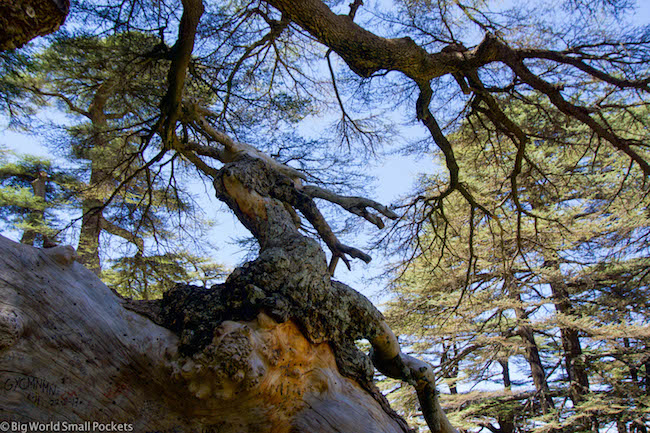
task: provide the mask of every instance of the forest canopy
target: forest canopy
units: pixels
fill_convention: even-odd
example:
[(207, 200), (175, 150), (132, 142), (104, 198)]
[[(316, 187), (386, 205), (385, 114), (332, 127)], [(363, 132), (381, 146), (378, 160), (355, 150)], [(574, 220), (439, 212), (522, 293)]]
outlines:
[[(355, 243), (354, 228), (360, 217), (380, 229), (371, 253), (388, 255), (394, 263), (386, 272), (390, 296), (385, 315), (409, 350), (430, 362), (450, 393), (445, 403), (453, 421), (464, 430), (497, 432), (590, 431), (646, 432), (650, 422), (650, 331), (648, 327), (650, 126), (650, 25), (635, 15), (640, 5), (630, 0), (500, 2), (485, 0), (302, 1), (131, 0), (73, 0), (65, 25), (56, 33), (0, 55), (0, 106), (11, 127), (43, 136), (57, 160), (0, 154), (0, 210), (7, 229), (20, 229), (23, 243), (45, 247), (75, 240), (81, 262), (127, 296), (155, 298), (181, 280), (208, 287), (226, 274), (205, 236), (215, 210), (201, 208), (190, 191), (190, 183), (202, 179), (228, 207), (241, 185), (232, 180), (225, 193), (216, 184), (232, 175), (221, 170), (236, 161), (259, 161), (269, 167), (268, 178), (251, 180), (260, 192), (282, 202), (300, 232), (318, 240), (328, 252), (329, 272), (334, 276), (339, 262), (370, 261), (370, 254)], [(420, 178), (412, 192), (391, 206), (361, 197), (370, 192), (367, 164), (397, 153), (416, 160), (431, 157), (437, 169)], [(262, 251), (276, 236), (251, 216), (258, 210), (239, 204), (235, 213)], [(387, 383), (386, 394), (416, 425), (423, 417), (415, 401), (396, 384)], [(66, 118), (57, 124), (41, 120), (46, 110), (59, 110)], [(401, 176), (386, 169), (381, 176)]]

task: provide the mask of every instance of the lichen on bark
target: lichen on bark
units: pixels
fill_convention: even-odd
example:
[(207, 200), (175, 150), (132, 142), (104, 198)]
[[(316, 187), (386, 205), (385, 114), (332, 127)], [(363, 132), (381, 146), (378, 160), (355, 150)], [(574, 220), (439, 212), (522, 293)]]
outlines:
[[(147, 320), (143, 314), (160, 322), (166, 307), (162, 301), (139, 303), (122, 299), (110, 290), (89, 270), (71, 260), (70, 247), (40, 249), (12, 242), (0, 236), (0, 329), (7, 335), (0, 339), (0, 378), (3, 388), (0, 398), (0, 419), (23, 424), (28, 422), (81, 424), (86, 421), (129, 425), (136, 432), (213, 432), (324, 433), (363, 431), (394, 433), (409, 431), (404, 423), (393, 417), (358, 383), (340, 374), (330, 343), (310, 343), (294, 319), (280, 323), (262, 312), (249, 321), (215, 320), (209, 334), (212, 338), (202, 348), (191, 353), (180, 353), (178, 334)], [(176, 291), (185, 312), (198, 311), (183, 328), (184, 316), (178, 315), (177, 329), (191, 330), (201, 318), (206, 319), (196, 305), (217, 300), (200, 294), (213, 295), (219, 291), (180, 286)]]
[(242, 222), (259, 239), (260, 251), (258, 258), (235, 269), (225, 282), (208, 289), (180, 284), (166, 293), (161, 301), (157, 322), (179, 334), (179, 352), (188, 358), (204, 351), (211, 351), (215, 332), (225, 321), (252, 321), (261, 313), (280, 323), (293, 320), (308, 340), (315, 344), (327, 342), (333, 350), (339, 372), (360, 384), (375, 397), (390, 414), (395, 415), (373, 383), (374, 369), (369, 357), (354, 345), (357, 340), (374, 338), (382, 331), (378, 325), (384, 318), (370, 301), (354, 289), (330, 278), (325, 254), (317, 241), (300, 233), (291, 214), (284, 203), (290, 200), (294, 184), (291, 179), (274, 171), (261, 160), (246, 158), (237, 162), (228, 164), (220, 170), (220, 177), (214, 181), (218, 196), (232, 208)]
[[(367, 255), (338, 241), (313, 201), (313, 196), (306, 193), (301, 181), (262, 159), (242, 152), (236, 159), (225, 164), (220, 170), (210, 169), (217, 197), (231, 208), (242, 223), (256, 238), (260, 246), (259, 257), (234, 270), (224, 283), (208, 289), (184, 285), (179, 285), (167, 293), (156, 307), (155, 320), (179, 335), (179, 354), (187, 360), (182, 370), (193, 380), (191, 387), (196, 395), (210, 394), (208, 380), (195, 380), (204, 375), (206, 359), (214, 359), (216, 341), (224, 324), (234, 321), (249, 322), (263, 316), (280, 323), (294, 323), (312, 345), (326, 344), (334, 356), (338, 372), (356, 382), (379, 404), (384, 414), (397, 423), (404, 432), (409, 428), (392, 409), (373, 383), (374, 367), (389, 376), (403, 380), (413, 385), (423, 406), (423, 413), (432, 432), (454, 432), (439, 404), (435, 388), (435, 379), (431, 368), (428, 364), (402, 353), (397, 340), (381, 314), (366, 297), (344, 284), (331, 279), (325, 254), (317, 241), (302, 234), (296, 216), (298, 210), (311, 223), (332, 253), (347, 262), (346, 254), (366, 261)], [(356, 341), (367, 338), (373, 348), (370, 358), (356, 347)], [(255, 376), (253, 367), (249, 366), (236, 375), (247, 378)], [(372, 203), (373, 209), (383, 209), (378, 204)]]

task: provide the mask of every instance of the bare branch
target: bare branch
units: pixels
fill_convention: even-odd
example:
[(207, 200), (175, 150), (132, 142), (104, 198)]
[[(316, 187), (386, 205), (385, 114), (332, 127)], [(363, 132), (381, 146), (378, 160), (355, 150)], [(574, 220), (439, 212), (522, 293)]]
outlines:
[(192, 116), (193, 121), (193, 125), (207, 137), (223, 145), (224, 147), (223, 151), (209, 151), (210, 155), (215, 157), (220, 161), (224, 163), (233, 162), (245, 156), (249, 156), (266, 162), (280, 172), (294, 179), (299, 179), (306, 180), (306, 176), (294, 168), (281, 163), (253, 146), (243, 143), (236, 142), (226, 134), (215, 129), (206, 119), (205, 115), (213, 115), (215, 114), (206, 109), (194, 104), (193, 109), (196, 110)]
[(192, 53), (198, 25), (204, 9), (202, 0), (181, 0), (183, 5), (183, 13), (180, 21), (177, 40), (172, 49), (173, 55), (171, 64), (168, 73), (167, 91), (161, 102), (161, 108), (162, 116), (159, 122), (160, 131), (164, 143), (168, 145), (172, 144), (172, 138), (175, 134), (176, 124), (180, 114), (181, 105), (186, 76)]
[(650, 92), (650, 78), (639, 80), (630, 80), (618, 78), (600, 70), (586, 63), (579, 57), (574, 57), (567, 54), (555, 51), (546, 50), (525, 49), (517, 51), (522, 58), (548, 59), (559, 63), (571, 65), (592, 76), (602, 81), (616, 86), (620, 88), (633, 88), (643, 90)]
[(43, 96), (47, 96), (54, 97), (64, 102), (67, 106), (70, 111), (75, 112), (87, 118), (90, 118), (90, 113), (87, 111), (82, 109), (75, 105), (73, 101), (64, 95), (60, 93), (56, 92), (48, 92), (34, 86), (28, 87), (29, 91)]
[(135, 234), (119, 226), (108, 220), (102, 216), (101, 219), (101, 228), (111, 234), (122, 238), (135, 245), (138, 249), (140, 253), (144, 253), (144, 243), (143, 239), (139, 237)]
[(393, 220), (397, 219), (399, 216), (387, 207), (367, 198), (348, 196), (341, 196), (319, 187), (311, 185), (307, 185), (302, 188), (303, 192), (313, 198), (320, 198), (339, 205), (348, 211), (354, 214), (362, 217), (381, 229), (385, 227), (381, 218), (368, 212), (367, 208), (371, 208), (377, 211), (383, 215)]
[(228, 77), (226, 83), (226, 93), (221, 114), (223, 116), (228, 109), (234, 78), (244, 62), (253, 55), (253, 53), (257, 48), (267, 46), (280, 36), (284, 30), (288, 27), (289, 22), (285, 17), (280, 21), (271, 20), (264, 16), (265, 19), (271, 27), (270, 31), (259, 40), (247, 47), (243, 55), (238, 59)]

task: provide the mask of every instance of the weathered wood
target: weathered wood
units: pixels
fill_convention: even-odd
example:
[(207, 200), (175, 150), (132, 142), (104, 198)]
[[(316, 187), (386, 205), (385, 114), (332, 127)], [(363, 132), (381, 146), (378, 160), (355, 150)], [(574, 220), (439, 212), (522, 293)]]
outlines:
[[(180, 336), (126, 307), (137, 308), (134, 303), (122, 299), (105, 286), (92, 272), (73, 261), (72, 247), (38, 249), (0, 237), (0, 421), (15, 422), (94, 423), (124, 423), (122, 431), (243, 432), (407, 432), (406, 426), (363, 386), (340, 373), (335, 355), (329, 342), (311, 343), (292, 319), (279, 323), (262, 312), (247, 321), (221, 320), (211, 332), (208, 344), (192, 353), (179, 349), (187, 335)], [(164, 310), (160, 305), (150, 303), (141, 305), (154, 318)]]

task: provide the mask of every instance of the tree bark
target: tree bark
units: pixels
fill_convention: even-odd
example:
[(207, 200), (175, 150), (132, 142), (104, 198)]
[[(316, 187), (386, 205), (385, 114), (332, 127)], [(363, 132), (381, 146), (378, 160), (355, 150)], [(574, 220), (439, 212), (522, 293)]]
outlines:
[(499, 433), (516, 433), (516, 427), (514, 421), (514, 413), (509, 413), (506, 415), (500, 414), (496, 417), (499, 424)]
[[(54, 244), (44, 231), (39, 232), (31, 228), (27, 228), (22, 235), (20, 242), (24, 244), (33, 246), (35, 241), (39, 235), (42, 239), (43, 245), (45, 247), (53, 246)], [(44, 172), (38, 172), (35, 179), (31, 182), (34, 195), (42, 200), (45, 205), (46, 202), (46, 191), (48, 175)], [(31, 210), (28, 217), (28, 222), (33, 225), (40, 225), (44, 224), (45, 208), (41, 209)]]
[[(118, 299), (89, 272), (71, 261), (71, 248), (57, 247), (44, 250), (14, 250), (7, 240), (2, 271), (4, 312), (2, 323), (6, 330), (2, 354), (7, 362), (5, 388), (11, 388), (0, 415), (16, 414), (12, 418), (45, 420), (60, 416), (77, 421), (97, 420), (133, 423), (139, 432), (175, 429), (183, 431), (327, 432), (356, 431), (399, 432), (410, 431), (407, 425), (392, 409), (373, 383), (374, 367), (387, 376), (401, 379), (413, 385), (432, 433), (455, 433), (439, 404), (431, 366), (402, 353), (396, 338), (377, 309), (362, 295), (342, 283), (331, 280), (324, 253), (317, 242), (300, 234), (288, 206), (297, 206), (308, 217), (321, 218), (310, 196), (301, 192), (301, 186), (263, 160), (245, 154), (218, 170), (210, 170), (217, 194), (257, 238), (261, 247), (259, 258), (236, 269), (223, 284), (208, 288), (180, 285), (166, 293), (161, 301), (127, 301)], [(354, 342), (368, 338), (373, 349), (370, 357), (359, 351)], [(34, 406), (33, 399), (48, 399), (48, 405)], [(149, 321), (123, 308), (127, 307), (148, 317)], [(336, 249), (350, 250), (336, 241)], [(33, 395), (22, 391), (38, 391)]]
[[(539, 396), (540, 403), (544, 414), (555, 407), (551, 397), (542, 362), (540, 357), (538, 348), (534, 338), (534, 333), (532, 328), (526, 325), (520, 324), (517, 331), (524, 344), (525, 353), (525, 357), (530, 367), (534, 384)], [(521, 320), (523, 309), (515, 309), (522, 310), (517, 312), (517, 319)]]
[[(515, 409), (504, 411), (499, 411), (496, 416), (499, 427), (499, 433), (515, 433), (516, 429), (515, 420)], [(504, 389), (510, 391), (512, 385), (510, 376), (509, 359), (508, 357), (504, 357), (497, 360), (502, 368), (502, 373)]]
[[(12, 423), (40, 422), (47, 423), (113, 423), (135, 432), (173, 431), (194, 432), (334, 432), (347, 431), (408, 432), (405, 423), (391, 411), (380, 398), (352, 379), (341, 374), (332, 345), (326, 342), (315, 343), (308, 340), (298, 323), (290, 319), (280, 323), (261, 311), (247, 311), (248, 320), (212, 320), (213, 332), (205, 347), (190, 354), (185, 332), (176, 333), (155, 323), (143, 313), (162, 322), (166, 307), (183, 304), (168, 296), (164, 303), (135, 303), (119, 298), (92, 273), (75, 261), (72, 247), (38, 249), (0, 238), (0, 420)], [(213, 290), (183, 287), (175, 291), (176, 295), (196, 290), (205, 296), (224, 295), (218, 287)], [(226, 310), (214, 304), (213, 312)]]
[(509, 358), (505, 357), (498, 360), (498, 361), (502, 368), (502, 374), (504, 386), (505, 389), (510, 390), (511, 388), (511, 382), (509, 364)]
[(554, 408), (554, 403), (552, 398), (539, 352), (534, 336), (534, 331), (532, 327), (528, 325), (528, 315), (522, 306), (522, 300), (518, 288), (507, 277), (505, 283), (509, 288), (509, 295), (517, 304), (514, 310), (518, 325), (516, 331), (522, 340), (524, 347), (525, 358), (529, 365), (531, 370), (531, 374), (539, 399), (543, 414)]
[[(561, 339), (564, 351), (565, 366), (569, 382), (569, 395), (574, 405), (578, 405), (584, 399), (584, 395), (589, 391), (589, 381), (582, 357), (582, 351), (578, 331), (574, 328), (570, 326), (560, 326)], [(559, 266), (556, 262), (552, 262), (553, 271), (554, 273), (550, 279), (549, 283), (552, 293), (556, 310), (558, 313), (567, 317), (572, 317), (574, 312), (570, 299), (567, 287), (563, 280)]]
[(9, 50), (19, 48), (34, 38), (54, 32), (62, 25), (68, 13), (69, 5), (69, 0), (23, 0), (21, 1), (4, 1), (0, 3), (0, 46), (0, 51)]
[(100, 237), (105, 219), (104, 214), (104, 197), (106, 190), (110, 190), (111, 175), (105, 167), (109, 165), (106, 161), (108, 157), (106, 149), (110, 142), (110, 138), (107, 131), (108, 127), (107, 118), (104, 110), (107, 102), (111, 95), (114, 84), (110, 79), (99, 85), (93, 96), (93, 99), (86, 114), (92, 125), (92, 135), (90, 139), (92, 146), (87, 157), (90, 162), (91, 172), (88, 186), (82, 202), (82, 220), (78, 248), (78, 260), (97, 275), (101, 274), (101, 263), (99, 251), (100, 245)]
[[(82, 204), (82, 221), (78, 246), (79, 256), (79, 261), (85, 265), (86, 267), (97, 275), (101, 273), (101, 265), (99, 251), (101, 227), (101, 223), (103, 218), (101, 201), (93, 198), (85, 198)], [(91, 176), (91, 186), (92, 184), (92, 174)]]
[[(433, 372), (430, 365), (402, 353), (396, 337), (389, 328), (380, 312), (362, 295), (341, 283), (331, 280), (324, 253), (315, 241), (302, 235), (299, 231), (293, 213), (288, 208), (298, 209), (314, 226), (334, 254), (348, 254), (364, 259), (359, 251), (341, 244), (333, 234), (309, 195), (304, 193), (302, 184), (262, 159), (244, 154), (212, 175), (217, 196), (233, 210), (238, 218), (257, 239), (260, 245), (260, 257), (248, 264), (245, 272), (234, 272), (225, 284), (238, 288), (227, 292), (231, 295), (242, 292), (246, 303), (264, 293), (266, 309), (270, 308), (281, 321), (294, 316), (312, 342), (329, 341), (334, 347), (338, 365), (343, 374), (354, 378), (373, 394), (380, 396), (373, 383), (373, 366), (386, 376), (403, 380), (414, 386), (425, 418), (432, 433), (456, 433), (439, 405)], [(356, 348), (354, 341), (366, 338), (372, 345), (371, 362)], [(259, 295), (251, 294), (254, 289)]]
[(454, 52), (429, 53), (408, 37), (391, 39), (380, 37), (356, 24), (349, 15), (336, 15), (322, 0), (305, 0), (298, 2), (287, 0), (267, 0), (267, 3), (278, 9), (291, 20), (339, 55), (355, 73), (363, 77), (369, 77), (380, 70), (389, 71), (400, 71), (418, 83), (427, 82), (434, 78), (463, 69), (474, 69), (498, 59), (497, 51), (492, 39), (487, 40), (476, 49), (464, 53)]

